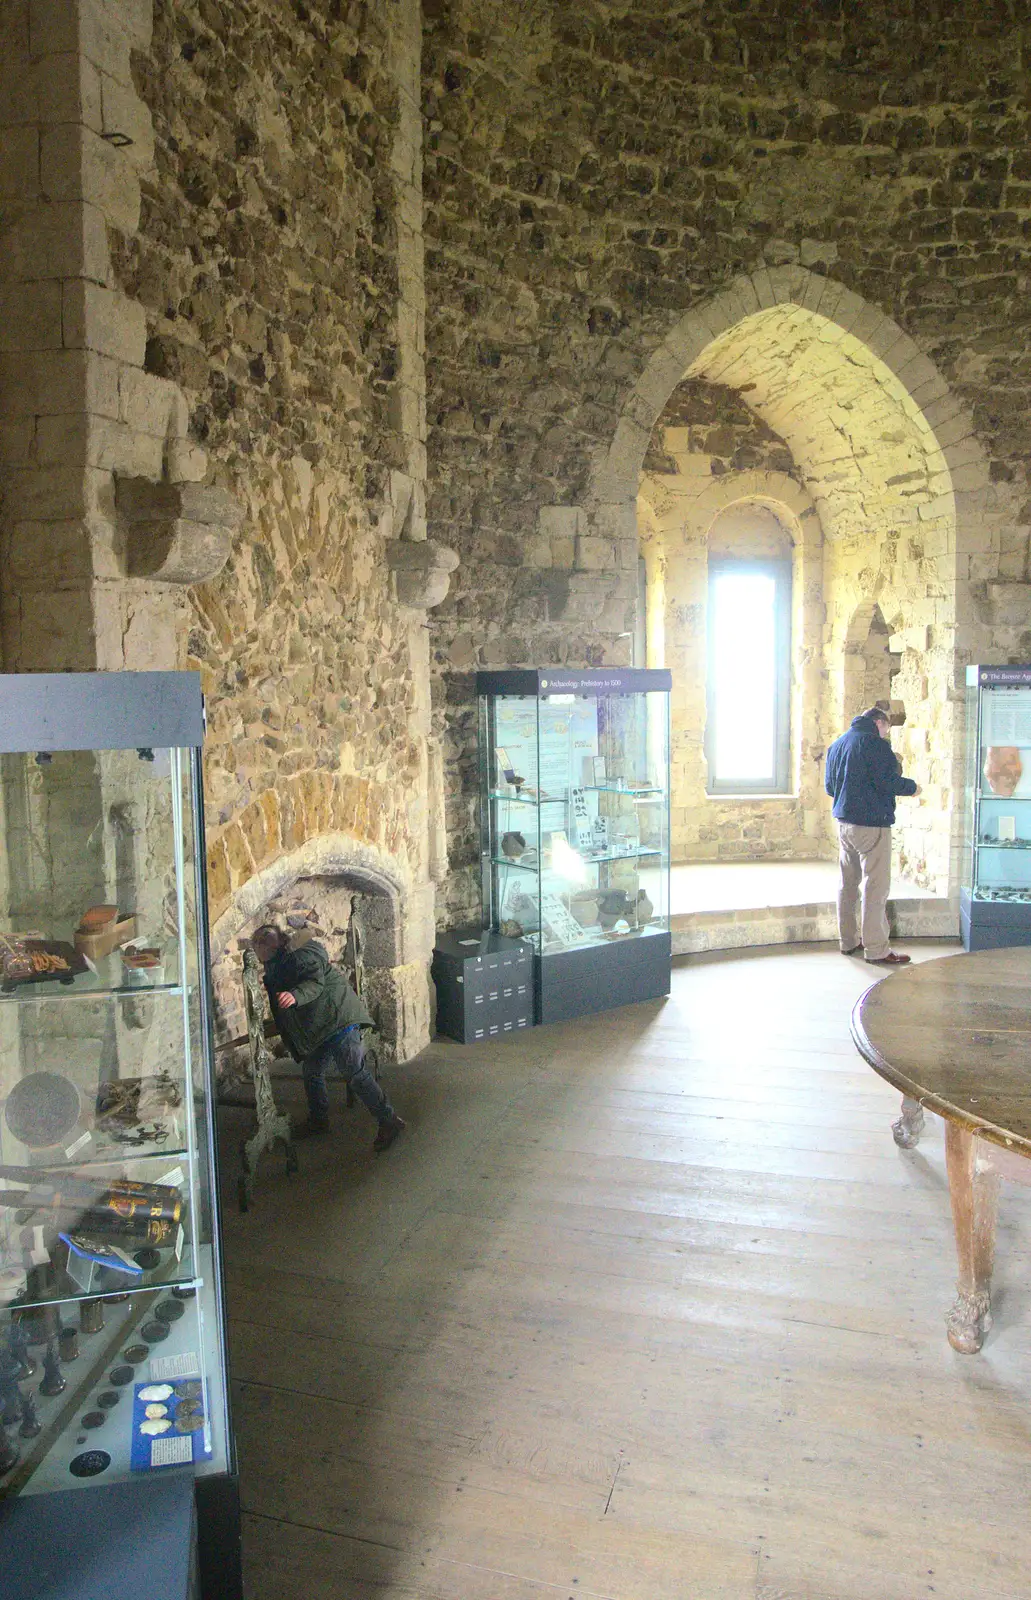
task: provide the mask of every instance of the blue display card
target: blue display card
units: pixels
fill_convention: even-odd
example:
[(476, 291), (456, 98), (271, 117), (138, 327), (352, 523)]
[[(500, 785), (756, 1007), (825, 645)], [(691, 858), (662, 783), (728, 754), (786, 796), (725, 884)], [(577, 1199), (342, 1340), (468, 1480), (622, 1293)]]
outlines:
[(195, 1464), (212, 1456), (212, 1444), (207, 1389), (201, 1377), (195, 1374), (162, 1381), (153, 1381), (134, 1385), (130, 1466), (135, 1471)]

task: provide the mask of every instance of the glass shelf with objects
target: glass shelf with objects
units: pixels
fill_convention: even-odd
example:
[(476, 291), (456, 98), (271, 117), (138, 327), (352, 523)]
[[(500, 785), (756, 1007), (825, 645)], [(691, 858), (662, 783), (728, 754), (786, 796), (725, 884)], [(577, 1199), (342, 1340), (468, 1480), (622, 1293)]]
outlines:
[(661, 670), (544, 668), (478, 673), (482, 898), (484, 926), (505, 937), (526, 940), (535, 952), (537, 1021), (546, 1022), (668, 993), (670, 965), (669, 886), (669, 673)]
[(147, 1480), (155, 1472), (187, 1473), (195, 1480), (199, 1522), (215, 1517), (228, 1528), (230, 1568), (237, 1500), (228, 1392), (216, 1179), (201, 765), (204, 716), (198, 677), (189, 673), (0, 676), (0, 1499)]
[(965, 947), (971, 950), (1031, 944), (1031, 665), (976, 665), (967, 668), (967, 766), (964, 823), (967, 881), (961, 885), (961, 928)]

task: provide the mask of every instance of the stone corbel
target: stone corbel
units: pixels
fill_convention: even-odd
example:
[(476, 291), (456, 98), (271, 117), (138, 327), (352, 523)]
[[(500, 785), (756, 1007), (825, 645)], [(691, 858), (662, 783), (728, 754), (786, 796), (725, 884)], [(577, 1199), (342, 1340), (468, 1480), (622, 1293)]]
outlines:
[(195, 483), (152, 482), (146, 478), (116, 478), (116, 508), (125, 532), (126, 565), (129, 576), (189, 586), (209, 581), (221, 571), (229, 558), (233, 537), (244, 517), (244, 507), (224, 489)]
[(402, 605), (418, 609), (429, 609), (441, 603), (448, 593), (451, 574), (459, 565), (459, 555), (454, 551), (431, 539), (417, 540), (392, 539), (385, 542), (388, 566), (394, 575), (398, 602)]

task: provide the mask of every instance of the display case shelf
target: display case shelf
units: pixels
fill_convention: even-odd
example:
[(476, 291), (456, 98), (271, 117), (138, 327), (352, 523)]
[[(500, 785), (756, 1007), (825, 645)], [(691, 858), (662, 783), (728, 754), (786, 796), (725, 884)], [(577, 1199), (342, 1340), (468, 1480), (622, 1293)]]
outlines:
[(167, 996), (182, 997), (185, 990), (178, 984), (124, 986), (116, 987), (88, 983), (77, 977), (72, 983), (56, 981), (0, 990), (0, 1005), (12, 1003), (25, 1005), (40, 1002), (116, 999), (137, 1001)]
[[(550, 1021), (669, 992), (669, 673), (634, 669), (574, 670), (541, 669), (478, 673), (480, 722), (481, 864), (484, 926), (500, 937), (525, 939), (534, 950), (537, 1021)], [(504, 776), (520, 774), (532, 794), (514, 792)]]

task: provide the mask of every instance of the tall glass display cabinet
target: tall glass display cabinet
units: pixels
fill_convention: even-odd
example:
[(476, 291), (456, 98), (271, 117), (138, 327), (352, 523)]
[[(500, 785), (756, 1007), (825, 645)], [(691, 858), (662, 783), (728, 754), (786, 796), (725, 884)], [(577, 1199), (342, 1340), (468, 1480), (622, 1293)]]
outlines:
[(546, 1023), (668, 994), (670, 985), (669, 868), (669, 672), (660, 670), (542, 668), (478, 673), (482, 892), (485, 925), (503, 936), (528, 941), (535, 953), (536, 1022)]
[(44, 1541), (73, 1507), (85, 1562), (91, 1537), (111, 1538), (127, 1503), (142, 1523), (176, 1477), (192, 1486), (203, 1596), (239, 1593), (239, 1515), (228, 1399), (216, 1179), (201, 767), (204, 714), (198, 676), (187, 672), (0, 676), (0, 1301), (0, 1513), (22, 1530), (30, 1519)]
[(1031, 666), (972, 666), (966, 668), (967, 704), (967, 772), (965, 822), (969, 883), (961, 886), (961, 931), (967, 950), (1031, 944)]

